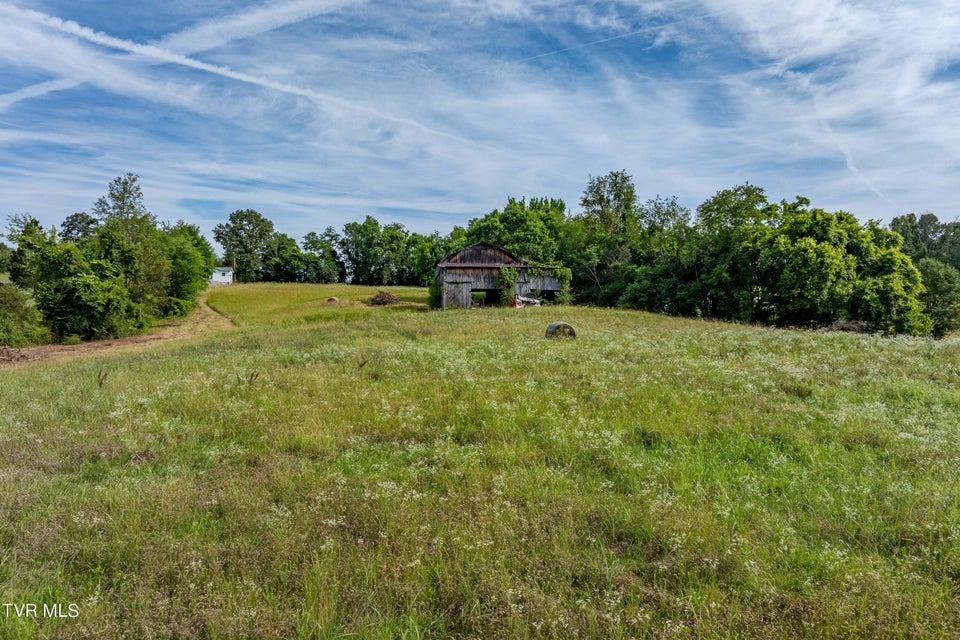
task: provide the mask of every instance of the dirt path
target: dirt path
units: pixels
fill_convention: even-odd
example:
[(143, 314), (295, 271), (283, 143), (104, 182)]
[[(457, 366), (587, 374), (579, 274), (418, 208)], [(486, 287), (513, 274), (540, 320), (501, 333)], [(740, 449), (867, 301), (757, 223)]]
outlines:
[(23, 363), (51, 359), (63, 359), (110, 351), (134, 349), (144, 344), (167, 340), (176, 340), (229, 330), (235, 328), (229, 319), (215, 311), (206, 304), (207, 290), (198, 299), (199, 307), (185, 317), (163, 321), (151, 328), (147, 333), (120, 339), (104, 340), (73, 345), (53, 344), (15, 349), (0, 346), (0, 366), (11, 363)]

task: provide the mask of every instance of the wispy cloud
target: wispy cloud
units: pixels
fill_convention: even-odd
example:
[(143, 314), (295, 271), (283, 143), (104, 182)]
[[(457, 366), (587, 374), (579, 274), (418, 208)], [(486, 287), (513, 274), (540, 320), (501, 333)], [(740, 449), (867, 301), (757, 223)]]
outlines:
[[(960, 163), (959, 7), (932, 0), (887, 3), (799, 0), (789, 3), (755, 0), (622, 0), (608, 3), (502, 0), (329, 0), (274, 2), (239, 8), (229, 0), (178, 4), (178, 30), (163, 35), (156, 29), (111, 29), (103, 16), (61, 18), (57, 0), (47, 0), (43, 9), (0, 1), (0, 140), (0, 179), (10, 211), (34, 210), (52, 223), (92, 202), (113, 176), (126, 171), (140, 172), (148, 200), (160, 217), (186, 217), (209, 228), (233, 208), (257, 207), (292, 236), (380, 211), (422, 231), (448, 228), (503, 204), (507, 196), (544, 195), (563, 197), (574, 210), (587, 176), (626, 167), (644, 197), (675, 193), (691, 208), (717, 190), (747, 181), (767, 187), (773, 198), (808, 195), (817, 206), (848, 209), (865, 218), (929, 209), (950, 218)], [(162, 4), (147, 0), (137, 8), (144, 17)]]

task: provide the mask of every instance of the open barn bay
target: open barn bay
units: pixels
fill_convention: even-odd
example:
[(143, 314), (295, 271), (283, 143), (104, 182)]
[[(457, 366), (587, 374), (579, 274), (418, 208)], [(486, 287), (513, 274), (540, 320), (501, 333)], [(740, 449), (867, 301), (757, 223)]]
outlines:
[[(379, 638), (956, 637), (960, 632), (960, 342), (774, 330), (603, 309), (563, 307), (426, 312), (426, 290), (397, 290), (401, 305), (375, 309), (363, 303), (374, 290), (306, 285), (243, 285), (213, 290), (208, 299), (236, 328), (73, 358), (2, 365), (0, 372), (0, 638)], [(545, 340), (543, 331), (552, 320), (567, 320), (578, 330), (577, 340)]]

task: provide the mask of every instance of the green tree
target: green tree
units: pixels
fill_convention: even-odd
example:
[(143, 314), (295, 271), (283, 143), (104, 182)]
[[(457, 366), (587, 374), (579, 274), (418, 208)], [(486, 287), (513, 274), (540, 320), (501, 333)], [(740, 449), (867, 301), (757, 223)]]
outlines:
[(382, 227), (380, 235), (380, 245), (382, 253), (382, 262), (380, 268), (379, 284), (392, 285), (411, 284), (412, 272), (408, 263), (409, 259), (408, 248), (409, 233), (401, 223), (389, 223)]
[(214, 229), (214, 237), (224, 249), (224, 262), (235, 267), (235, 278), (241, 282), (254, 282), (262, 279), (263, 256), (268, 252), (274, 233), (274, 224), (258, 212), (252, 209), (236, 210), (230, 214), (228, 222), (217, 225)]
[(932, 337), (939, 339), (960, 328), (960, 271), (937, 260), (929, 258), (924, 258), (919, 260), (916, 266), (920, 272), (925, 290), (920, 296), (926, 312), (930, 316), (932, 323)]
[(9, 269), (11, 282), (24, 289), (32, 289), (36, 284), (37, 254), (38, 250), (45, 244), (54, 240), (53, 236), (45, 234), (38, 220), (24, 214), (17, 214), (9, 219), (9, 238), (17, 244), (17, 248), (13, 251), (10, 257)]
[(164, 225), (161, 235), (163, 250), (170, 266), (168, 293), (169, 299), (180, 302), (171, 302), (168, 306), (176, 312), (180, 312), (192, 306), (196, 297), (208, 284), (210, 276), (216, 264), (216, 257), (210, 244), (195, 225), (191, 225), (179, 220), (175, 225)]
[(847, 249), (856, 257), (858, 278), (849, 306), (850, 317), (868, 322), (873, 330), (887, 334), (897, 334), (926, 335), (932, 331), (932, 321), (924, 312), (919, 296), (924, 292), (920, 273), (913, 265), (909, 257), (901, 251), (903, 239), (899, 234), (882, 228), (874, 221), (869, 221), (859, 232)]
[(636, 225), (637, 201), (636, 190), (631, 176), (624, 170), (610, 172), (604, 176), (588, 177), (588, 184), (581, 199), (580, 204), (585, 217), (594, 221), (603, 234), (615, 238), (622, 237)]
[(35, 305), (30, 295), (25, 291), (13, 285), (2, 285), (0, 289), (0, 345), (15, 347), (20, 347), (49, 341), (49, 333), (43, 323), (43, 317)]
[(158, 317), (165, 315), (169, 288), (170, 266), (163, 248), (163, 242), (156, 218), (146, 207), (138, 176), (128, 173), (114, 179), (108, 186), (108, 192), (93, 204), (93, 216), (101, 221), (96, 234), (106, 233), (112, 236), (117, 234), (128, 247), (127, 253), (134, 259), (123, 264), (123, 284), (131, 301), (138, 305), (147, 316)]
[(67, 217), (60, 226), (59, 237), (62, 240), (66, 240), (78, 242), (91, 237), (95, 235), (100, 223), (97, 218), (84, 212), (76, 212)]
[(156, 218), (145, 207), (143, 194), (139, 182), (139, 177), (131, 172), (114, 179), (108, 186), (108, 192), (105, 196), (101, 196), (94, 204), (92, 210), (94, 217), (99, 219), (102, 224), (110, 220), (115, 222), (128, 242), (135, 243), (139, 241), (148, 230), (155, 230), (157, 226)]
[(345, 224), (339, 243), (339, 250), (346, 266), (350, 281), (355, 284), (378, 285), (397, 284), (403, 276), (406, 262), (407, 231), (397, 222), (382, 227), (376, 219), (368, 215), (363, 222), (353, 222)]
[(571, 269), (573, 294), (580, 301), (612, 305), (621, 298), (629, 281), (627, 274), (631, 269), (632, 257), (631, 247), (637, 244), (640, 231), (636, 191), (631, 177), (624, 169), (599, 177), (590, 177), (580, 203), (583, 212), (564, 224), (559, 255), (562, 262)]
[(343, 261), (338, 254), (339, 236), (333, 227), (327, 227), (321, 235), (311, 231), (304, 237), (301, 246), (305, 254), (308, 273), (307, 282), (324, 283), (343, 282), (346, 277), (346, 268)]
[(9, 272), (14, 249), (2, 242), (0, 242), (0, 273), (4, 273)]
[(466, 231), (469, 243), (485, 241), (503, 248), (520, 257), (540, 264), (551, 265), (556, 263), (558, 258), (559, 240), (565, 215), (565, 204), (560, 199), (532, 198), (529, 203), (524, 199), (518, 200), (510, 197), (502, 212), (494, 210), (481, 218), (471, 219)]
[(274, 232), (262, 257), (262, 265), (261, 269), (262, 279), (269, 282), (306, 282), (308, 277), (308, 258), (300, 249), (296, 241), (288, 235)]
[[(757, 294), (760, 287), (756, 265), (770, 232), (780, 217), (780, 208), (769, 203), (762, 188), (746, 184), (719, 192), (697, 207), (696, 224), (696, 240), (694, 248), (695, 272), (694, 295), (699, 299), (697, 307), (705, 316), (747, 322), (754, 320), (760, 301)], [(799, 197), (794, 206), (784, 203), (782, 207), (803, 206), (807, 202)]]
[(435, 268), (438, 261), (450, 252), (448, 240), (435, 231), (427, 236), (417, 233), (412, 233), (408, 240), (408, 262), (410, 273), (410, 284), (417, 286), (428, 286), (435, 280)]
[(141, 329), (145, 323), (139, 306), (130, 300), (119, 275), (110, 278), (111, 272), (115, 272), (111, 264), (101, 261), (89, 262), (74, 242), (57, 242), (54, 236), (35, 244), (33, 256), (34, 278), (33, 292), (37, 307), (41, 312), (47, 325), (57, 338), (75, 334), (84, 340), (127, 335)]

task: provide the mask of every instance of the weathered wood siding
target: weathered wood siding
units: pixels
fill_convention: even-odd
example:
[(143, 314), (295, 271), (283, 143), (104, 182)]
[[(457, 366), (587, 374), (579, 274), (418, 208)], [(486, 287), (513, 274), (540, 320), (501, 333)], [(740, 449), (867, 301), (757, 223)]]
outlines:
[(464, 248), (445, 257), (436, 264), (436, 281), (441, 293), (441, 308), (454, 307), (469, 308), (472, 304), (471, 291), (498, 291), (500, 287), (500, 270), (504, 268), (515, 269), (519, 271), (514, 294), (523, 294), (533, 291), (560, 291), (562, 287), (549, 268), (532, 266), (521, 259), (500, 248), (485, 242), (481, 242)]

